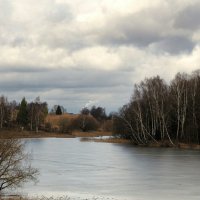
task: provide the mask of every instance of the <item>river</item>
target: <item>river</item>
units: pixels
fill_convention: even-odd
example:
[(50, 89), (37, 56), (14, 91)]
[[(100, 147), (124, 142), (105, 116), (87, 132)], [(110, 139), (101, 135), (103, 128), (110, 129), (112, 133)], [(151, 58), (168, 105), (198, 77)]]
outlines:
[(147, 148), (135, 147), (131, 145), (125, 144), (97, 143), (93, 142), (81, 142), (78, 138), (48, 139), (26, 139), (26, 150), (32, 153), (32, 165), (39, 169), (40, 173), (37, 184), (28, 183), (22, 188), (23, 194), (52, 196), (60, 196), (67, 195), (73, 199), (95, 198), (102, 199), (131, 200), (166, 200), (170, 199), (175, 200), (199, 200), (200, 196), (200, 151), (163, 148)]

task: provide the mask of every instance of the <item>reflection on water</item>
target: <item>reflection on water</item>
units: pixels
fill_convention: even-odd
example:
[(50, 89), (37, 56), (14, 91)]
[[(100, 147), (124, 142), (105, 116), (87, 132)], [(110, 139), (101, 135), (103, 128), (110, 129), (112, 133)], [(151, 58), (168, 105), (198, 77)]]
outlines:
[(27, 139), (27, 147), (28, 151), (33, 153), (33, 166), (37, 167), (40, 171), (39, 181), (36, 185), (28, 184), (24, 187), (23, 191), (31, 195), (66, 195), (77, 197), (96, 197), (108, 199), (155, 200), (175, 199), (190, 200), (199, 199), (200, 195), (199, 184), (200, 186), (200, 152), (189, 150), (146, 148), (137, 148), (130, 145), (124, 144), (97, 143), (93, 142), (80, 142), (79, 139), (54, 139)]

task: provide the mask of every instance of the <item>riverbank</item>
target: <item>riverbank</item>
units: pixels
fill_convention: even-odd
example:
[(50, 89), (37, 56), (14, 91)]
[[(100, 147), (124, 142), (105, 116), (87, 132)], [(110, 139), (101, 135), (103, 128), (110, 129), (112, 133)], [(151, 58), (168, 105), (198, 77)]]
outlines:
[[(57, 197), (44, 197), (46, 196), (38, 197), (24, 197), (17, 195), (10, 195), (12, 196), (7, 196), (1, 197), (0, 195), (0, 200), (100, 200), (99, 198), (94, 198), (90, 199), (92, 198), (88, 199), (90, 198), (85, 199), (84, 197), (84, 199), (78, 198), (77, 199), (71, 198), (67, 196)], [(109, 200), (109, 198), (104, 198), (107, 200)], [(101, 200), (104, 200), (104, 199), (101, 198)]]
[[(62, 133), (48, 132), (40, 131), (37, 133), (33, 131), (29, 131), (23, 130), (25, 131), (9, 130), (1, 130), (0, 133), (0, 139), (13, 139), (34, 138), (73, 138), (80, 137), (82, 142), (87, 142), (85, 141), (92, 142), (113, 143), (133, 144), (134, 145), (138, 147), (162, 148), (174, 148), (187, 149), (200, 150), (200, 145), (196, 144), (192, 144), (180, 143), (174, 146), (167, 142), (161, 143), (163, 142), (156, 142), (145, 145), (140, 145), (134, 144), (131, 140), (119, 138), (112, 137), (112, 132), (100, 131), (96, 131), (86, 132), (76, 131), (69, 133)], [(103, 137), (106, 136), (108, 137)]]
[(110, 143), (122, 143), (126, 144), (124, 143), (129, 144), (127, 143), (132, 144), (132, 141), (125, 139), (111, 137), (109, 138), (102, 138), (104, 137), (100, 138), (102, 137), (96, 138), (97, 137), (91, 138), (92, 137), (88, 138), (89, 137), (85, 137), (81, 138), (81, 141), (86, 142), (95, 142)]
[[(12, 196), (2, 197), (0, 195), (0, 200), (105, 200), (103, 199), (107, 200), (111, 200), (110, 198), (95, 198), (97, 197), (91, 198), (86, 198), (82, 199), (80, 198), (76, 198), (76, 199), (68, 197), (69, 196), (57, 197), (43, 197), (45, 196), (39, 197), (31, 197), (33, 198), (27, 197), (23, 197), (15, 195), (16, 196)], [(112, 200), (115, 200), (113, 198), (112, 198)]]
[(81, 141), (86, 142), (95, 142), (112, 143), (116, 143), (131, 144), (135, 146), (136, 147), (140, 147), (157, 148), (174, 148), (185, 149), (200, 150), (200, 145), (196, 144), (194, 144), (178, 143), (177, 145), (173, 145), (168, 142), (157, 142), (142, 145), (134, 144), (133, 141), (126, 139), (112, 137), (108, 138), (98, 137), (100, 138), (93, 137), (95, 138), (89, 137), (85, 137), (81, 138)]
[(85, 132), (75, 131), (71, 133), (60, 133), (50, 132), (38, 131), (40, 132), (29, 131), (23, 130), (25, 131), (9, 130), (1, 130), (0, 133), (0, 139), (15, 139), (32, 138), (67, 138), (84, 137), (90, 137), (107, 136), (111, 136), (112, 134), (112, 132), (98, 131), (89, 132)]
[(57, 133), (49, 132), (45, 132), (39, 131), (38, 133), (29, 131), (24, 131), (8, 130), (4, 130), (0, 132), (0, 139), (15, 139), (32, 138), (52, 138), (50, 137), (55, 138), (73, 138), (74, 136), (70, 134)]

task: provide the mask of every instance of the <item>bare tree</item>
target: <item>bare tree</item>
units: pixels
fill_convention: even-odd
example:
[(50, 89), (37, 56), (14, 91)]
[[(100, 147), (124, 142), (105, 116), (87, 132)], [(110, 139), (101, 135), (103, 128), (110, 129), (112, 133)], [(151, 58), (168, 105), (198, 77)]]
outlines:
[(171, 93), (173, 94), (175, 105), (176, 112), (177, 118), (177, 126), (176, 137), (177, 143), (181, 137), (182, 140), (185, 136), (185, 131), (184, 129), (187, 115), (188, 99), (188, 75), (183, 73), (183, 74), (178, 73), (173, 81), (171, 85)]
[(2, 95), (0, 98), (0, 128), (3, 128), (3, 125), (5, 121), (6, 113), (6, 107), (8, 103), (7, 98)]
[(43, 123), (45, 118), (48, 113), (47, 103), (45, 102), (41, 102), (39, 97), (37, 97), (34, 102), (29, 103), (28, 108), (29, 120), (30, 124), (30, 128), (32, 131), (34, 126), (36, 132), (40, 131), (39, 130), (39, 126)]
[(170, 133), (170, 112), (171, 110), (169, 100), (169, 88), (167, 84), (158, 76), (155, 77), (146, 79), (139, 84), (136, 84), (134, 88), (134, 92), (132, 97), (130, 103), (124, 106), (123, 107), (118, 114), (118, 120), (120, 118), (126, 130), (133, 137), (131, 137), (136, 143), (141, 144), (147, 144), (153, 141), (157, 143), (160, 139), (163, 143), (167, 140), (174, 146)]
[(11, 139), (7, 140), (0, 140), (0, 192), (6, 188), (15, 188), (23, 185), (21, 184), (30, 180), (36, 180), (36, 176), (38, 173), (37, 169), (32, 168), (30, 163), (29, 156), (24, 151), (24, 143), (23, 143), (19, 140), (13, 139)]
[(10, 122), (11, 127), (13, 123), (14, 124), (16, 122), (17, 118), (17, 112), (18, 114), (17, 109), (17, 103), (14, 99), (13, 101), (9, 102), (9, 106), (10, 116), (10, 120), (9, 118)]

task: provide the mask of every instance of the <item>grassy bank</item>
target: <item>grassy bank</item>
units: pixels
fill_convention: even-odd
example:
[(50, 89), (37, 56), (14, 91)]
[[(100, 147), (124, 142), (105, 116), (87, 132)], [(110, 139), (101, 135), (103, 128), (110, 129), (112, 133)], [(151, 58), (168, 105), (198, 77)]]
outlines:
[(68, 133), (62, 133), (48, 132), (40, 131), (37, 133), (33, 131), (29, 131), (23, 130), (25, 131), (7, 130), (1, 130), (0, 133), (0, 139), (23, 138), (66, 138), (83, 137), (90, 137), (107, 136), (111, 136), (112, 134), (112, 132), (97, 131), (89, 132), (85, 132), (75, 131), (71, 133), (67, 134)]
[(92, 142), (96, 142), (111, 143), (127, 143), (132, 144), (132, 141), (126, 139), (116, 138), (105, 138), (107, 139), (101, 138), (90, 138), (84, 137), (80, 140), (84, 142), (90, 141)]
[[(69, 138), (82, 137), (81, 141), (101, 142), (108, 143), (117, 143), (132, 144), (134, 143), (130, 140), (118, 138), (111, 137), (109, 138), (101, 138), (101, 136), (112, 136), (112, 132), (101, 131), (83, 132), (79, 131), (75, 131), (69, 134), (63, 133), (48, 132), (40, 131), (37, 133), (33, 131), (27, 131), (5, 130), (1, 130), (0, 133), (0, 139), (8, 139), (15, 138), (13, 139), (33, 138)], [(189, 149), (200, 150), (200, 145), (196, 144), (193, 144), (179, 143), (175, 146), (173, 146), (168, 142), (159, 142), (157, 143), (150, 143), (146, 145), (137, 145), (135, 146), (142, 147), (147, 147), (160, 148), (164, 147), (164, 148), (168, 147), (184, 149)], [(95, 138), (98, 137), (100, 138)]]
[(76, 137), (91, 137), (106, 136), (112, 136), (112, 132), (101, 131), (97, 131), (85, 132), (75, 131), (71, 133), (73, 134), (72, 135)]
[(31, 131), (24, 131), (8, 130), (3, 130), (1, 131), (0, 132), (0, 139), (11, 139), (15, 138), (13, 139), (28, 138), (70, 138), (74, 137), (73, 135), (60, 133), (46, 132), (39, 131), (38, 133)]
[(1, 197), (0, 195), (0, 200), (112, 200), (110, 199), (115, 200), (112, 198), (101, 198), (103, 197), (99, 198), (97, 197), (87, 198), (82, 198), (78, 197), (76, 198), (67, 196), (57, 197), (51, 196), (53, 197), (47, 197), (43, 196), (39, 197), (24, 197), (16, 195), (11, 196), (13, 195), (9, 196), (7, 196)]
[(141, 145), (134, 144), (131, 140), (124, 139), (118, 138), (112, 138), (114, 137), (103, 139), (105, 138), (97, 138), (87, 137), (83, 137), (81, 140), (81, 141), (86, 142), (96, 142), (113, 143), (119, 143), (128, 144), (132, 144), (137, 147), (141, 147), (158, 148), (176, 148), (185, 149), (200, 150), (200, 145), (196, 144), (194, 144), (178, 143), (178, 144), (174, 146), (172, 145), (168, 142), (157, 142)]

